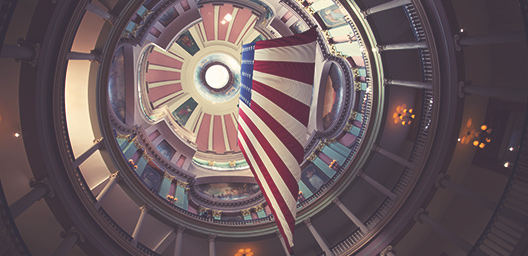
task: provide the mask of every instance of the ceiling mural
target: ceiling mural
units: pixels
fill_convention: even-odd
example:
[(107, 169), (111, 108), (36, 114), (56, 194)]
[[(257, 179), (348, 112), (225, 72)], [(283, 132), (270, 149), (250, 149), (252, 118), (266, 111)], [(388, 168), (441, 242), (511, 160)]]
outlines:
[[(302, 19), (293, 10), (282, 6), (277, 11), (260, 1), (244, 1), (236, 5), (225, 3), (221, 5), (208, 1), (197, 3), (189, 1), (169, 4), (145, 34), (145, 43), (137, 45), (137, 89), (140, 109), (144, 118), (134, 120), (137, 132), (132, 133), (116, 129), (116, 138), (126, 159), (134, 161), (130, 165), (143, 183), (150, 191), (166, 199), (169, 203), (198, 216), (205, 212), (221, 208), (224, 213), (218, 219), (235, 221), (252, 219), (268, 218), (269, 214), (241, 215), (241, 208), (264, 204), (264, 199), (240, 150), (237, 139), (241, 60), (240, 49), (244, 43), (252, 42), (301, 33), (309, 29), (314, 24)], [(318, 103), (307, 111), (313, 111), (320, 106), (323, 114), (318, 121), (312, 114), (310, 122), (322, 122), (322, 129), (333, 142), (325, 142), (326, 138), (306, 134), (305, 155), (299, 187), (298, 208), (302, 208), (315, 201), (319, 191), (328, 189), (339, 178), (342, 166), (348, 166), (355, 153), (353, 148), (362, 137), (362, 126), (369, 120), (359, 113), (352, 115), (352, 111), (363, 111), (355, 101), (358, 95), (366, 95), (363, 89), (353, 94), (351, 90), (353, 74), (350, 65), (360, 70), (355, 79), (363, 82), (367, 74), (358, 38), (354, 30), (344, 18), (344, 11), (340, 8), (320, 2), (310, 7), (313, 15), (319, 17), (323, 26), (329, 28), (325, 34), (325, 40), (348, 40), (346, 51), (336, 52), (336, 48), (319, 47), (316, 52), (317, 62), (327, 66), (324, 76), (314, 87), (321, 88), (324, 96)], [(185, 17), (194, 17), (196, 22), (178, 31), (172, 30)], [(192, 185), (194, 181), (204, 177), (217, 177), (223, 181)], [(114, 59), (118, 60), (123, 53), (116, 50)], [(131, 29), (129, 36), (140, 36)], [(232, 174), (232, 178), (219, 177)], [(168, 35), (172, 35), (172, 40), (167, 40)], [(271, 26), (274, 19), (279, 22)], [(332, 53), (339, 54), (336, 58)]]

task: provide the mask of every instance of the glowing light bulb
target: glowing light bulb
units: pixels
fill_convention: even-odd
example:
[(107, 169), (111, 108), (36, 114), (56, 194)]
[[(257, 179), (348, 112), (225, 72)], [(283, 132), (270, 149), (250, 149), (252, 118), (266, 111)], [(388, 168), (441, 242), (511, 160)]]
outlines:
[(20, 138), (20, 134), (19, 133), (15, 133), (14, 136), (18, 138), (19, 136)]
[(479, 145), (479, 141), (475, 140), (473, 143), (474, 146), (478, 146)]
[(482, 125), (481, 128), (481, 130), (485, 131), (487, 129), (487, 125)]
[(507, 167), (505, 168), (509, 167), (510, 162), (509, 164), (509, 162), (505, 162), (504, 165), (504, 167)]
[(515, 148), (511, 147), (510, 146), (509, 151), (514, 151), (514, 149)]

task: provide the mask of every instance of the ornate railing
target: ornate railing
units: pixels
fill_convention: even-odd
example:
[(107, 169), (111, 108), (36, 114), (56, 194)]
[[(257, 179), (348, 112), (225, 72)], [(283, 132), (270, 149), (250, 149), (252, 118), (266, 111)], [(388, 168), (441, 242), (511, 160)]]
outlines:
[(0, 244), (0, 255), (24, 256), (28, 255), (29, 256), (31, 255), (24, 241), (19, 232), (14, 219), (12, 217), (5, 195), (2, 184), (0, 179)]
[(19, 0), (3, 0), (5, 1), (0, 1), (0, 52), (1, 52), (5, 37), (6, 36), (10, 21), (17, 5), (18, 1)]
[(528, 250), (528, 170), (528, 108), (525, 116), (524, 129), (515, 162), (514, 161), (512, 172), (507, 182), (506, 187), (496, 209), (490, 219), (486, 227), (468, 254), (472, 256), (487, 255), (524, 255)]
[[(433, 91), (423, 89), (423, 101), (418, 133), (408, 160), (411, 163), (418, 164), (422, 159), (427, 149), (427, 142), (430, 135), (430, 131), (433, 114)], [(398, 196), (394, 200), (388, 197), (383, 202), (374, 213), (367, 220), (365, 224), (370, 230), (374, 229), (382, 220), (386, 219), (396, 205), (396, 202), (400, 200), (402, 195), (409, 187), (413, 182), (413, 177), (417, 171), (409, 168), (405, 167), (394, 187), (391, 192)], [(416, 42), (426, 41), (425, 29), (413, 4), (404, 5), (404, 10), (408, 17), (411, 28), (415, 36)], [(353, 233), (330, 249), (336, 255), (344, 255), (351, 252), (351, 248), (355, 246), (365, 235), (357, 228)], [(430, 51), (426, 48), (420, 50), (420, 56), (424, 81), (432, 81), (433, 75), (433, 69)]]

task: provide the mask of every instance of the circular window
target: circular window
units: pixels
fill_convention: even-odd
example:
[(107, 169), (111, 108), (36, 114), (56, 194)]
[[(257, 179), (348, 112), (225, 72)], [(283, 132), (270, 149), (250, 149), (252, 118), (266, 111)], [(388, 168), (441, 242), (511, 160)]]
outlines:
[(227, 85), (230, 76), (228, 71), (226, 67), (223, 66), (218, 64), (214, 64), (209, 67), (205, 72), (205, 80), (208, 86), (209, 86), (215, 89), (220, 89), (225, 86)]
[(240, 65), (238, 61), (229, 55), (221, 53), (215, 53), (206, 56), (199, 61), (195, 69), (194, 77), (194, 81), (197, 91), (206, 99), (214, 103), (225, 102), (233, 98), (238, 95), (240, 87)]

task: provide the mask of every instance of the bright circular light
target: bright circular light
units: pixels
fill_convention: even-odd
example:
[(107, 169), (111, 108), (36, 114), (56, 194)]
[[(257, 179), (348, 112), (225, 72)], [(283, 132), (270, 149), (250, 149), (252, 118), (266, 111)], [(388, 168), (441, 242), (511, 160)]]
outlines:
[(227, 83), (229, 79), (229, 73), (227, 69), (224, 66), (220, 65), (212, 65), (206, 70), (205, 77), (206, 84), (215, 89), (219, 89), (225, 86)]

